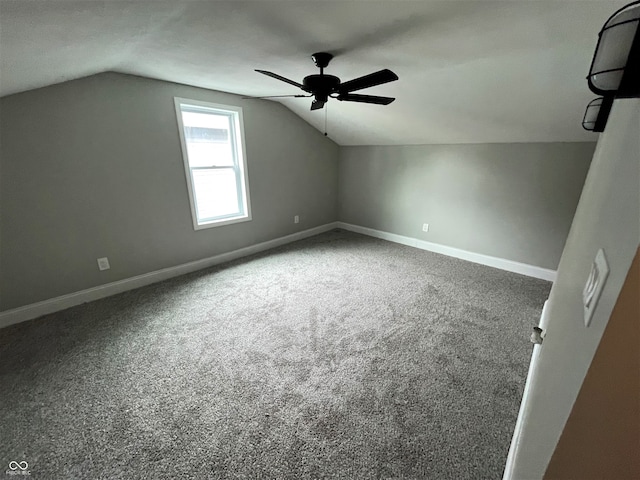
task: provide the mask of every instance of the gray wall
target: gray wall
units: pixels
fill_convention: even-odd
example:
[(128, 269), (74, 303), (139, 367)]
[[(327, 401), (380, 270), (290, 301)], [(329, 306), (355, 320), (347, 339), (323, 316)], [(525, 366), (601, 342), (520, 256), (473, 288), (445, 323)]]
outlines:
[[(345, 222), (497, 257), (551, 269), (557, 268), (595, 146), (591, 143), (439, 145), (342, 147), (340, 152), (339, 179), (340, 220)], [(430, 225), (428, 234), (422, 232), (423, 222)]]
[[(243, 100), (238, 96), (132, 76), (106, 73), (0, 99), (1, 238), (0, 265), (0, 310), (5, 310), (102, 284), (226, 252), (337, 220), (337, 168), (338, 146), (282, 106), (269, 101)], [(174, 107), (174, 96), (243, 107), (253, 221), (197, 231), (193, 229)], [(95, 258), (109, 256), (111, 270), (99, 272)], [(300, 215), (300, 224), (292, 224), (295, 214)]]
[[(341, 148), (285, 108), (273, 102), (246, 100), (234, 95), (121, 74), (106, 73), (0, 99), (0, 311), (233, 250), (337, 220), (552, 269), (556, 269), (594, 148), (594, 144), (519, 144), (347, 147)], [(174, 96), (243, 106), (253, 221), (198, 231), (193, 231), (173, 101)], [(95, 258), (109, 256), (112, 270), (98, 272)], [(421, 232), (422, 223), (430, 223), (430, 233)], [(301, 224), (292, 224), (293, 215), (301, 215)]]

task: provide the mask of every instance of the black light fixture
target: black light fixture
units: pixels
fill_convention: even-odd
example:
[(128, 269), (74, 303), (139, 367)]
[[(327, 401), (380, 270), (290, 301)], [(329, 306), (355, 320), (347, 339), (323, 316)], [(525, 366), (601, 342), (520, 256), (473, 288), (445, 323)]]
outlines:
[(615, 12), (607, 21), (600, 32), (598, 41), (587, 80), (589, 87), (594, 93), (605, 96), (613, 95), (617, 98), (623, 98), (640, 97), (640, 0), (631, 3)]
[(596, 132), (603, 132), (606, 125), (613, 102), (613, 96), (608, 96), (604, 97), (600, 97), (593, 100), (588, 104), (583, 118), (582, 125), (585, 130)]

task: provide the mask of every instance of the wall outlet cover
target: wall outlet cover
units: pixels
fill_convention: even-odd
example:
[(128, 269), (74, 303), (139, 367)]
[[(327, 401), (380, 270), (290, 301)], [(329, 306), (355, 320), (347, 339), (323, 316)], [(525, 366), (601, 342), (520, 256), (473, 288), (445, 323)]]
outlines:
[(110, 269), (110, 265), (107, 257), (103, 257), (97, 259), (98, 266), (101, 271)]
[(428, 232), (429, 230), (429, 224), (425, 223), (424, 225), (423, 223), (422, 231), (424, 232)]

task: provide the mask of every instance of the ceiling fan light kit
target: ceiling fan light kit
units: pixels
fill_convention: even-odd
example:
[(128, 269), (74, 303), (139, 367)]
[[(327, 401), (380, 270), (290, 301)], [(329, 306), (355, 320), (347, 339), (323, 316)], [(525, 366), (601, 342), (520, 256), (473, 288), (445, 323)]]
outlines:
[(598, 41), (587, 79), (590, 90), (599, 95), (613, 94), (619, 98), (639, 97), (640, 93), (640, 0), (631, 3), (615, 12), (607, 21), (599, 33)]
[(585, 130), (596, 132), (604, 131), (614, 98), (640, 98), (640, 0), (636, 0), (616, 11), (605, 23), (598, 35), (598, 40), (587, 79), (590, 90), (595, 93), (602, 96), (590, 102), (587, 106), (583, 120), (582, 125)]
[(613, 96), (608, 96), (606, 97), (599, 97), (593, 100), (588, 104), (583, 118), (582, 125), (585, 130), (595, 132), (603, 132), (613, 103)]
[[(257, 72), (297, 87), (314, 97), (311, 106), (311, 110), (317, 110), (323, 108), (329, 98), (334, 98), (340, 101), (345, 101), (383, 105), (388, 105), (396, 98), (378, 96), (353, 94), (352, 92), (398, 80), (398, 76), (390, 70), (386, 69), (375, 72), (343, 83), (337, 76), (324, 74), (324, 70), (332, 59), (333, 55), (327, 52), (318, 52), (311, 55), (314, 64), (320, 69), (320, 73), (306, 76), (301, 84), (275, 73), (263, 70), (256, 70)], [(298, 97), (303, 95), (291, 95), (291, 97)]]

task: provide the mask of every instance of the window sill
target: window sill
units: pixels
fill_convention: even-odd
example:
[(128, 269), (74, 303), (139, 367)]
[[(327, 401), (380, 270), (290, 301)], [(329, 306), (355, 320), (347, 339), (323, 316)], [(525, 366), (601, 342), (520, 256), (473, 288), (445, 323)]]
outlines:
[(214, 220), (209, 222), (199, 224), (194, 220), (194, 230), (200, 230), (229, 225), (232, 224), (250, 221), (252, 220), (251, 215), (245, 215), (243, 216), (235, 217), (218, 220)]

